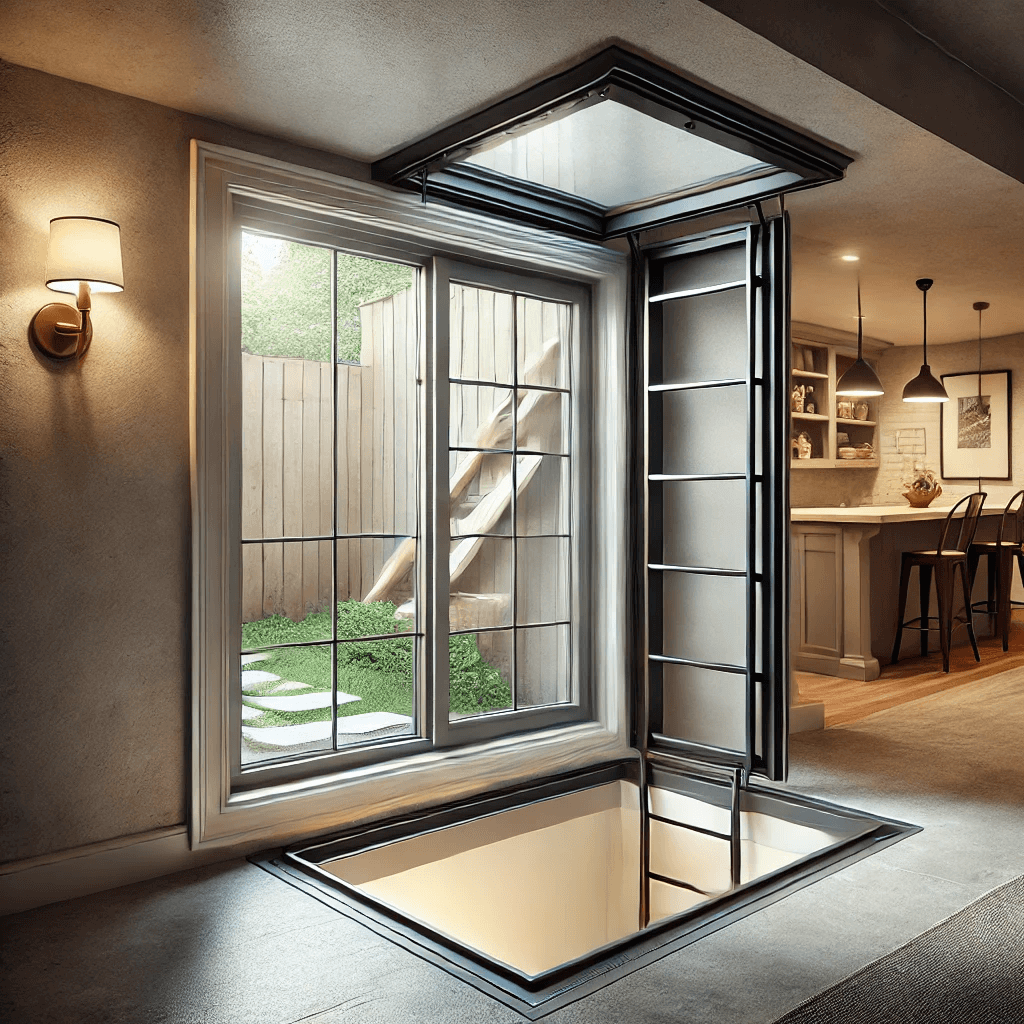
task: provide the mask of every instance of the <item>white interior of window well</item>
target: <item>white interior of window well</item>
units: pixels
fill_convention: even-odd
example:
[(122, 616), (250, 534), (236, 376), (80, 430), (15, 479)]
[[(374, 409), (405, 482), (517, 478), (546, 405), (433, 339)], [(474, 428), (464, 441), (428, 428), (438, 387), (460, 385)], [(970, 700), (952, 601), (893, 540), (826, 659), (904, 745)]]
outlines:
[[(326, 863), (323, 869), (411, 918), (527, 975), (536, 975), (638, 931), (639, 908), (640, 818), (637, 785), (618, 781), (469, 821)], [(701, 893), (651, 879), (651, 922), (679, 913), (730, 889), (730, 842), (689, 829), (651, 820), (651, 871), (701, 889)], [(843, 837), (761, 813), (741, 813), (742, 880), (746, 882), (791, 863)], [(728, 834), (730, 811), (688, 796), (652, 788), (651, 811), (659, 816)]]
[(611, 209), (657, 196), (687, 190), (722, 177), (754, 172), (767, 166), (749, 156), (718, 145), (610, 99), (579, 110), (470, 156), (465, 162), (577, 195)]

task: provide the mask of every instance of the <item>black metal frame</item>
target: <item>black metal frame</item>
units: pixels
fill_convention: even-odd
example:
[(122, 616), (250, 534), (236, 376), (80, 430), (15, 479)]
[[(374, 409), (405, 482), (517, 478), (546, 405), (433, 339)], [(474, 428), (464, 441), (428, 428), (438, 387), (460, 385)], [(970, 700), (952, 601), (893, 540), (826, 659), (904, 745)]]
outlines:
[[(642, 393), (642, 495), (637, 511), (643, 522), (636, 558), (646, 569), (639, 619), (646, 626), (637, 715), (637, 745), (645, 757), (649, 752), (738, 772), (737, 786), (753, 773), (784, 781), (788, 765), (788, 488), (784, 388), (788, 367), (788, 224), (786, 214), (767, 222), (758, 207), (758, 223), (675, 241), (646, 249), (645, 366), (639, 383)], [(652, 383), (661, 360), (661, 302), (745, 287), (747, 298), (747, 370), (746, 377), (672, 384)], [(746, 579), (746, 654), (743, 666), (662, 655), (660, 589), (650, 587), (651, 574), (669, 571)], [(661, 557), (660, 484), (698, 480), (744, 481), (746, 496), (746, 565), (745, 569), (666, 565)], [(669, 391), (707, 390), (742, 386), (747, 392), (747, 446), (745, 471), (714, 474), (667, 474), (650, 471), (660, 467), (660, 396)], [(745, 749), (738, 751), (673, 738), (662, 733), (662, 663), (687, 665), (745, 677)], [(746, 278), (679, 292), (661, 293), (661, 267), (670, 260), (741, 245), (746, 247)]]
[[(742, 106), (618, 46), (611, 46), (572, 68), (444, 128), (373, 163), (371, 170), (373, 180), (408, 188), (421, 196), (585, 238), (604, 239), (745, 205), (785, 193), (841, 179), (851, 158), (809, 137)], [(551, 121), (605, 100), (614, 100), (703, 139), (750, 156), (760, 166), (701, 188), (650, 198), (627, 207), (607, 208), (578, 196), (462, 162), (471, 153), (533, 129), (540, 121)]]
[[(276, 850), (250, 858), (253, 863), (339, 912), (391, 940), (533, 1020), (593, 992), (848, 865), (919, 831), (919, 827), (765, 787), (749, 786), (740, 791), (736, 775), (729, 781), (710, 779), (705, 772), (694, 778), (677, 765), (655, 764), (648, 769), (657, 787), (696, 796), (706, 803), (730, 809), (733, 832), (731, 854), (734, 889), (692, 909), (662, 920), (539, 975), (527, 975), (411, 918), (321, 868), (324, 863), (437, 830), (619, 780), (637, 783), (641, 779), (639, 763), (631, 759), (554, 777), (375, 824), (364, 825), (286, 850)], [(738, 818), (740, 810), (767, 813), (842, 836), (835, 843), (744, 885), (738, 884)], [(708, 833), (702, 829), (669, 819), (670, 825)]]

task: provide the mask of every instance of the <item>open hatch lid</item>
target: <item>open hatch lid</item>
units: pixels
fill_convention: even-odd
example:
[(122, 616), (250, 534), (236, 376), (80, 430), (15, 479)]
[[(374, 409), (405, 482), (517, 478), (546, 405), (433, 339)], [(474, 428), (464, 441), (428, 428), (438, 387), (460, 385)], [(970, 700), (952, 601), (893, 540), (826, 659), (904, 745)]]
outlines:
[(408, 187), (429, 198), (592, 239), (603, 239), (744, 205), (772, 196), (841, 179), (852, 158), (614, 45), (581, 64), (438, 131), (372, 164), (373, 180)]

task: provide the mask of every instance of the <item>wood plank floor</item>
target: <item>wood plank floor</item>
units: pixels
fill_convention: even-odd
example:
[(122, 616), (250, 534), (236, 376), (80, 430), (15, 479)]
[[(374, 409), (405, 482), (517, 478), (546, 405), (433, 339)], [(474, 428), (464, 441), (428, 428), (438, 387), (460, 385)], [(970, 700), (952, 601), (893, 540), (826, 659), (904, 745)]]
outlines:
[(825, 727), (850, 724), (876, 712), (938, 692), (980, 680), (1010, 669), (1024, 667), (1024, 615), (1016, 609), (1010, 632), (1009, 652), (1003, 653), (1000, 638), (981, 637), (985, 619), (979, 615), (976, 622), (981, 663), (975, 662), (969, 643), (955, 646), (951, 652), (949, 674), (943, 673), (941, 654), (936, 652), (922, 658), (916, 650), (917, 635), (912, 633), (905, 636), (900, 662), (884, 666), (879, 679), (868, 682), (821, 675), (807, 672), (793, 672), (799, 687), (801, 703), (824, 703)]

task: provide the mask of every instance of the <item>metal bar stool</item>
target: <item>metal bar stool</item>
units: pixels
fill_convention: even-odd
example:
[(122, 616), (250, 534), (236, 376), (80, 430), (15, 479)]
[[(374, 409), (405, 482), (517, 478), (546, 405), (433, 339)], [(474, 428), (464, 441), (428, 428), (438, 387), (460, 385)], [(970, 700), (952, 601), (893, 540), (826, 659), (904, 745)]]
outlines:
[[(936, 550), (902, 552), (897, 629), (891, 659), (892, 664), (897, 663), (904, 628), (921, 631), (921, 654), (927, 655), (927, 632), (939, 630), (944, 672), (949, 673), (949, 654), (952, 631), (955, 625), (966, 625), (976, 662), (980, 660), (971, 614), (970, 580), (968, 566), (968, 552), (972, 544), (986, 495), (982, 492), (975, 492), (962, 499), (951, 509), (943, 523)], [(904, 621), (911, 568), (919, 567), (920, 616)], [(957, 569), (961, 577), (966, 618), (953, 620), (953, 602)], [(931, 618), (928, 613), (933, 569), (935, 576), (939, 615)]]
[(973, 604), (972, 609), (996, 615), (996, 632), (1002, 635), (1002, 648), (1004, 652), (1008, 651), (1009, 631), (1012, 606), (1023, 607), (1024, 603), (1011, 600), (1013, 564), (1016, 559), (1022, 583), (1024, 583), (1024, 489), (1012, 495), (1003, 512), (996, 541), (971, 543), (968, 553), (968, 571), (972, 586), (982, 556), (987, 558), (988, 578), (987, 599)]

